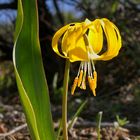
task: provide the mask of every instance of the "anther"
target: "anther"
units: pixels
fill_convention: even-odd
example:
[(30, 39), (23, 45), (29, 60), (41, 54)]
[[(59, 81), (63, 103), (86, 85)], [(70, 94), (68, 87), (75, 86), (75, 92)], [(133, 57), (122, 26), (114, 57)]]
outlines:
[(94, 96), (96, 96), (96, 92), (95, 91), (96, 87), (96, 83), (95, 79), (92, 78), (91, 81), (91, 89), (93, 93)]
[(97, 72), (95, 70), (93, 73), (94, 79), (94, 83), (96, 89), (97, 86)]
[(96, 90), (94, 90), (96, 89), (92, 90), (94, 96), (96, 96)]
[(88, 76), (88, 77), (89, 87), (91, 83), (91, 76)]
[(93, 80), (93, 77), (88, 76), (88, 78), (89, 86), (91, 90), (92, 91), (94, 96), (96, 96), (96, 91), (95, 93), (96, 86), (96, 82), (94, 78)]
[(80, 70), (80, 73), (78, 81), (78, 87), (80, 87), (82, 81), (83, 75), (83, 70)]
[(71, 92), (72, 96), (73, 95), (78, 83), (78, 77), (75, 77), (72, 87)]

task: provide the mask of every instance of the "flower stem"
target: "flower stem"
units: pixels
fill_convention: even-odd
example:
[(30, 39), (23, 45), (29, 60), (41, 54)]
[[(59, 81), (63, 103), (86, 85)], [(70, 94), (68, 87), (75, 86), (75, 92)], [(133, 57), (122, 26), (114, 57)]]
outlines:
[(63, 86), (63, 92), (62, 107), (62, 120), (63, 132), (63, 136), (64, 140), (68, 140), (67, 124), (67, 102), (68, 88), (69, 75), (70, 63), (68, 59), (66, 60), (65, 69), (64, 77)]

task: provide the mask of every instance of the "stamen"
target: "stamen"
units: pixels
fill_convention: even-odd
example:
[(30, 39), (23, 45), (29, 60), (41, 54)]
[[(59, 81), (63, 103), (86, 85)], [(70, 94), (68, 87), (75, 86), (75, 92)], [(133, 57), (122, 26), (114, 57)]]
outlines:
[[(94, 96), (96, 96), (97, 79), (97, 72), (95, 70), (94, 63), (93, 61), (89, 61), (87, 62), (81, 62), (78, 72), (77, 76), (74, 80), (71, 91), (72, 96), (73, 95), (77, 86), (84, 90), (86, 89), (86, 78), (88, 79), (89, 85), (90, 88), (93, 93)], [(88, 77), (86, 77), (86, 76), (88, 72)]]
[(96, 87), (96, 83), (95, 79), (91, 79), (91, 89), (92, 91), (94, 96), (96, 96), (96, 90), (95, 92)]
[(77, 86), (78, 81), (78, 77), (75, 77), (72, 87), (71, 92), (72, 96), (73, 95), (75, 90)]
[(80, 70), (80, 73), (78, 81), (78, 87), (80, 87), (82, 81), (83, 75), (83, 70)]
[(85, 83), (86, 79), (87, 68), (87, 64), (89, 63), (85, 62), (84, 65), (84, 71), (82, 81), (80, 88), (85, 90), (86, 88), (86, 81)]
[(91, 86), (91, 76), (88, 76), (88, 80), (90, 89), (92, 89)]
[(93, 73), (94, 77), (94, 79), (95, 89), (97, 86), (97, 72), (95, 70)]
[(92, 73), (91, 62), (88, 62), (88, 76), (91, 76), (92, 78)]
[(94, 71), (95, 71), (95, 68), (94, 63), (95, 62), (91, 61), (92, 66)]
[(97, 72), (95, 70), (93, 73), (94, 79), (93, 77), (89, 75), (88, 78), (89, 86), (92, 91), (94, 96), (96, 96), (96, 91), (95, 90), (97, 86)]
[(94, 90), (96, 89), (92, 90), (94, 96), (96, 96), (96, 90)]
[(81, 62), (79, 68), (77, 76), (78, 78), (80, 74), (81, 69), (82, 71), (83, 69), (83, 64), (84, 66), (83, 62)]
[(96, 96), (95, 87), (95, 81), (92, 77), (88, 76), (88, 78), (89, 86), (92, 91), (94, 96)]

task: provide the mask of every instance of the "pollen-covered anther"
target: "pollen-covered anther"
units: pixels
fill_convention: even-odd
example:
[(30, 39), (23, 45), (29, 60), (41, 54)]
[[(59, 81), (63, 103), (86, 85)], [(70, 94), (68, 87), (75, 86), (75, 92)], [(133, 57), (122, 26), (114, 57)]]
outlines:
[(90, 86), (91, 91), (92, 91), (94, 96), (96, 96), (96, 90), (95, 90), (97, 86), (97, 72), (95, 70), (93, 73), (94, 79), (92, 76), (88, 76), (89, 88)]
[(96, 96), (96, 90), (94, 90), (96, 89), (92, 90), (94, 96)]
[(75, 77), (71, 90), (71, 93), (73, 96), (78, 83), (78, 77)]
[(78, 87), (80, 87), (82, 81), (83, 75), (83, 70), (80, 70), (80, 74), (78, 80)]
[(96, 90), (95, 92), (96, 86), (96, 80), (92, 78), (91, 81), (91, 89), (93, 93), (94, 96), (96, 96)]
[(96, 89), (97, 86), (97, 72), (95, 71), (93, 72), (94, 78), (94, 85)]
[(91, 91), (92, 91), (94, 96), (96, 96), (95, 87), (96, 89), (95, 85), (96, 87), (95, 79), (92, 78), (94, 77), (88, 76), (89, 88), (90, 86)]

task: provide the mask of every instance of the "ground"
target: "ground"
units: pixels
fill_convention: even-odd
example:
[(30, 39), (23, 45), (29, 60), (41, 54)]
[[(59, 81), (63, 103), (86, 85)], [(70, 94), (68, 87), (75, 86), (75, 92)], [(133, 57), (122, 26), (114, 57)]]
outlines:
[[(20, 101), (17, 95), (12, 95), (11, 97), (7, 96), (8, 97), (1, 96), (0, 99), (0, 134), (0, 139), (3, 140), (30, 140), (30, 137), (28, 129), (26, 125), (26, 121)], [(139, 129), (140, 131), (140, 128), (138, 128), (129, 124), (123, 127), (115, 127), (112, 119), (109, 119), (112, 121), (107, 121), (107, 119), (102, 119), (106, 121), (107, 122), (102, 121), (101, 134), (101, 136), (102, 140), (138, 140), (138, 135), (140, 135), (140, 133), (138, 133), (138, 130), (133, 130), (133, 128), (135, 129)], [(74, 126), (69, 132), (69, 139), (72, 140), (96, 140), (97, 138), (96, 126), (95, 121), (92, 121), (91, 116), (92, 112), (88, 113), (86, 112), (88, 111), (83, 111), (82, 115), (77, 120)], [(55, 111), (60, 111), (61, 107), (59, 106), (54, 106), (53, 104), (52, 110)], [(58, 121), (55, 121), (55, 126), (57, 131)], [(87, 120), (88, 117), (85, 118), (87, 119), (83, 119), (90, 114), (89, 120)], [(89, 103), (94, 102), (90, 98)], [(76, 99), (73, 104), (77, 104), (77, 103)]]

